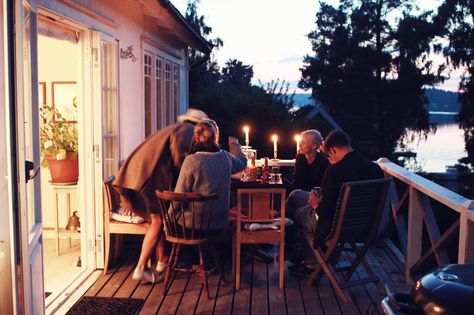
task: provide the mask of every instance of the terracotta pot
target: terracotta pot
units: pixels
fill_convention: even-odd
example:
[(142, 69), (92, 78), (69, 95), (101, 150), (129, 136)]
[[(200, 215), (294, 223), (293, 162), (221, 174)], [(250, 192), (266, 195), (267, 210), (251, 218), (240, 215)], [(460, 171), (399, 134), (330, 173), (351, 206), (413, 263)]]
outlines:
[(49, 169), (51, 174), (51, 183), (62, 184), (68, 184), (77, 183), (78, 179), (78, 158), (76, 153), (75, 155), (71, 152), (66, 153), (66, 159), (60, 160), (53, 159), (52, 156), (45, 156), (46, 161), (47, 159)]

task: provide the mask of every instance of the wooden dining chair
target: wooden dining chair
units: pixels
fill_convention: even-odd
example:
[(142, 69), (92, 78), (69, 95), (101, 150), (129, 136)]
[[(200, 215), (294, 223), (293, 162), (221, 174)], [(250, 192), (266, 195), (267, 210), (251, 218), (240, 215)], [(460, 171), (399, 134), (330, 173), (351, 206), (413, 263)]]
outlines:
[[(175, 272), (175, 267), (177, 264), (182, 245), (196, 246), (199, 253), (199, 273), (208, 298), (210, 298), (206, 271), (204, 268), (204, 246), (210, 246), (215, 260), (216, 256), (213, 242), (221, 236), (223, 231), (217, 230), (210, 230), (209, 227), (212, 220), (212, 213), (213, 201), (219, 198), (218, 194), (213, 194), (206, 196), (199, 193), (181, 193), (157, 190), (156, 193), (158, 200), (160, 210), (163, 220), (166, 240), (172, 244), (172, 249), (165, 275), (163, 295), (166, 294), (169, 288), (170, 274)], [(219, 266), (216, 261), (216, 266)]]
[[(342, 185), (336, 210), (330, 233), (322, 241), (314, 240), (311, 234), (305, 235), (319, 263), (307, 282), (311, 285), (316, 285), (325, 273), (339, 297), (344, 303), (350, 301), (342, 289), (367, 283), (373, 283), (383, 292), (379, 280), (363, 256), (376, 239), (387, 196), (388, 189), (391, 183), (391, 177), (382, 179), (348, 182)], [(368, 277), (353, 280), (349, 280), (360, 263), (366, 269)], [(356, 255), (349, 264), (342, 266), (341, 257), (343, 250), (352, 252)], [(342, 277), (339, 278), (336, 272), (342, 272)]]
[[(232, 270), (235, 274), (236, 280), (235, 285), (238, 290), (240, 287), (240, 266), (241, 244), (279, 244), (279, 286), (282, 290), (284, 281), (284, 258), (285, 204), (286, 191), (285, 188), (249, 188), (247, 189), (237, 189), (237, 217), (233, 234), (233, 251)], [(276, 222), (280, 223), (278, 229), (269, 229), (252, 231), (245, 228), (254, 223), (271, 224)], [(241, 215), (246, 212), (245, 216)]]
[(104, 224), (104, 252), (105, 256), (104, 269), (104, 274), (108, 273), (107, 272), (111, 254), (110, 249), (112, 243), (111, 239), (113, 235), (115, 239), (113, 243), (114, 245), (113, 257), (116, 258), (119, 254), (121, 239), (120, 240), (121, 234), (133, 234), (144, 235), (148, 229), (149, 225), (147, 222), (139, 223), (130, 223), (113, 220), (110, 213), (120, 206), (120, 197), (118, 192), (113, 188), (112, 183), (116, 176), (110, 176), (103, 182), (103, 198), (104, 206), (103, 204)]

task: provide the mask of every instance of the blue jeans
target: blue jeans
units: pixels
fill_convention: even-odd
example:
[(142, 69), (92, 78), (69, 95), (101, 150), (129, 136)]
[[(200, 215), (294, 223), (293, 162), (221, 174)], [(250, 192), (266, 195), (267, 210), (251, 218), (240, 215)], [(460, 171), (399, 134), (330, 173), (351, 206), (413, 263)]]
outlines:
[(286, 211), (286, 216), (294, 221), (294, 225), (288, 231), (286, 241), (287, 248), (294, 248), (294, 244), (303, 251), (304, 257), (306, 252), (307, 242), (305, 238), (301, 237), (302, 232), (313, 234), (316, 228), (317, 220), (314, 209), (308, 204), (308, 199), (310, 192), (297, 189), (291, 192), (287, 199), (285, 211)]

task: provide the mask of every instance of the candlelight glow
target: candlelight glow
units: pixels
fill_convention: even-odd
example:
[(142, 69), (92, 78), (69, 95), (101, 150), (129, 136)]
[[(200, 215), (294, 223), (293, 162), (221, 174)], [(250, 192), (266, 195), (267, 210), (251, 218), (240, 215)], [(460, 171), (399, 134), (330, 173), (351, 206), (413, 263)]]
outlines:
[(246, 146), (249, 146), (249, 126), (244, 126), (243, 131), (244, 129), (245, 135), (245, 142)]
[(274, 135), (272, 135), (271, 139), (272, 139), (274, 146), (274, 159), (277, 159), (277, 145), (278, 137), (275, 133)]
[(299, 152), (299, 148), (300, 140), (301, 138), (299, 134), (296, 134), (294, 137), (294, 138), (296, 142), (296, 154), (300, 153)]

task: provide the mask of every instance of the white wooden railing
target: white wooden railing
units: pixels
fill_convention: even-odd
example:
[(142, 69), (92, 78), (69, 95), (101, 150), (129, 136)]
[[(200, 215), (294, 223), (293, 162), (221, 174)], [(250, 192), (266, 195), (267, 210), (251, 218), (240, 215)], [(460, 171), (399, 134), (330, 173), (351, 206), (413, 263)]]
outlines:
[[(474, 201), (463, 197), (439, 185), (401, 167), (385, 158), (381, 158), (377, 162), (387, 176), (392, 176), (394, 181), (398, 180), (407, 184), (407, 190), (399, 197), (393, 183), (390, 189), (391, 216), (396, 224), (402, 252), (405, 257), (405, 278), (407, 283), (412, 282), (412, 273), (429, 258), (434, 255), (439, 266), (454, 262), (450, 261), (446, 252), (446, 248), (456, 235), (459, 229), (458, 263), (474, 262)], [(441, 235), (429, 199), (435, 200), (451, 209), (459, 213), (459, 218)], [(427, 253), (422, 253), (422, 241), (423, 223), (426, 229), (431, 245)], [(400, 210), (402, 206), (408, 200), (408, 223), (406, 224)]]

